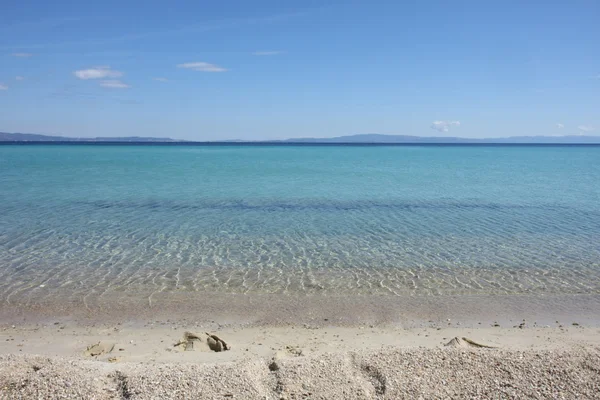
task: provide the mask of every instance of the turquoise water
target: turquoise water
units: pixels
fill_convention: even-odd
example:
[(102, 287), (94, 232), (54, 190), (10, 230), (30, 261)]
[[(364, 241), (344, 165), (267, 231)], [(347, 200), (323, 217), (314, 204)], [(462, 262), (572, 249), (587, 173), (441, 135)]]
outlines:
[(10, 303), (56, 296), (79, 297), (91, 294), (117, 298), (120, 292), (147, 297), (148, 293), (191, 291), (249, 293), (392, 295), (600, 293), (600, 147), (588, 146), (180, 146), (0, 145), (0, 300)]

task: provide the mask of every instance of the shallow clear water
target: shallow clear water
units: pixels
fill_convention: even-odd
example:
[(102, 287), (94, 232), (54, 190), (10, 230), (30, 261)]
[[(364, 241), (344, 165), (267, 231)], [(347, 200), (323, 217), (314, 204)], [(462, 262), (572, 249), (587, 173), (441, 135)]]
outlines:
[(53, 296), (84, 297), (91, 293), (101, 296), (144, 295), (155, 292), (204, 291), (280, 293), (426, 295), (451, 294), (600, 293), (600, 146), (139, 146), (37, 145), (33, 146), (0, 146), (0, 296), (7, 303)]

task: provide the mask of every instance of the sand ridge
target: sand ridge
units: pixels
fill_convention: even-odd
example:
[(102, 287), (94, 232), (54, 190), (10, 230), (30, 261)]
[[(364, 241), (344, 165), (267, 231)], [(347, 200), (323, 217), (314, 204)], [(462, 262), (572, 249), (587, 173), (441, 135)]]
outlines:
[(181, 399), (188, 398), (211, 399), (368, 399), (463, 398), (542, 398), (587, 399), (598, 398), (600, 391), (600, 347), (552, 351), (535, 349), (530, 351), (450, 348), (420, 349), (397, 349), (327, 353), (316, 356), (286, 358), (278, 360), (276, 369), (272, 368), (267, 360), (259, 358), (242, 359), (234, 362), (198, 364), (159, 364), (135, 363), (113, 364), (83, 360), (12, 355), (0, 356), (0, 399), (24, 398), (149, 399)]

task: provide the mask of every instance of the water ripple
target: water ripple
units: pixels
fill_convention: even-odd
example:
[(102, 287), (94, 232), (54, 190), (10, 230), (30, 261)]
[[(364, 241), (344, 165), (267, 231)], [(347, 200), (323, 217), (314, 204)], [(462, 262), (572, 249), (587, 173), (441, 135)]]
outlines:
[[(564, 158), (564, 150), (524, 156), (518, 150), (498, 149), (492, 155), (482, 150), (446, 156), (425, 152), (378, 149), (356, 151), (353, 158), (330, 148), (316, 156), (296, 150), (286, 153), (252, 151), (224, 160), (219, 153), (153, 149), (105, 150), (59, 157), (38, 147), (27, 163), (5, 152), (0, 160), (0, 241), (0, 302), (31, 304), (60, 295), (91, 309), (106, 299), (129, 295), (151, 306), (164, 292), (282, 293), (289, 294), (420, 296), (475, 294), (600, 294), (600, 201), (598, 151), (589, 154), (577, 149), (577, 157)], [(39, 161), (43, 167), (29, 167)]]

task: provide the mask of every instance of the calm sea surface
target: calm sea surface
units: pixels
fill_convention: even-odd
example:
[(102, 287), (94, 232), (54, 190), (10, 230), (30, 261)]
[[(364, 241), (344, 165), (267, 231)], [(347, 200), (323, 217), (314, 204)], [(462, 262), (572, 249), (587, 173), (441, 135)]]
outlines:
[(90, 293), (103, 296), (183, 291), (346, 295), (577, 294), (600, 294), (600, 146), (182, 146), (0, 145), (0, 301), (11, 303), (52, 296), (80, 297)]

